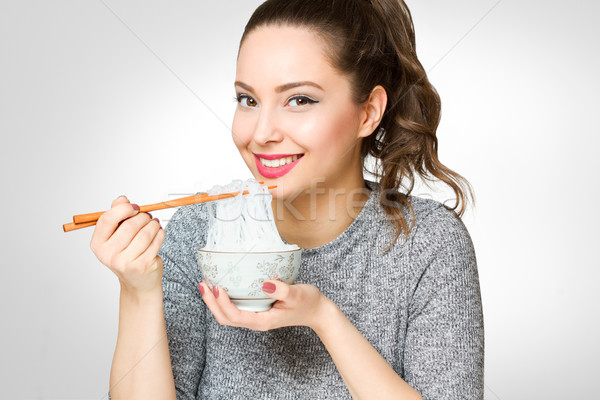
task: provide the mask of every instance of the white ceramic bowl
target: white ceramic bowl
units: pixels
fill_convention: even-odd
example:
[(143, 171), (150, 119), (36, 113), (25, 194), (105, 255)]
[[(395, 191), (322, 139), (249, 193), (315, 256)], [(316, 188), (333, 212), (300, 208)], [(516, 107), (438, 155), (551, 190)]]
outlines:
[(263, 282), (269, 280), (279, 280), (289, 284), (294, 282), (298, 274), (301, 261), (301, 249), (271, 252), (223, 252), (200, 249), (198, 253), (199, 257), (198, 261), (204, 281), (211, 287), (216, 284), (224, 289), (238, 309), (250, 311), (264, 311), (269, 310), (275, 301), (267, 296), (262, 290)]

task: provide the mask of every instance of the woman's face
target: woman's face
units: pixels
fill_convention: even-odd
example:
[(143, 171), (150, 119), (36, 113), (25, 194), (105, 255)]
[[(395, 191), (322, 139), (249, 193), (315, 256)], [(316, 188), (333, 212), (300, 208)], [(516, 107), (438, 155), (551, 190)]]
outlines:
[(270, 185), (278, 185), (277, 191), (272, 191), (273, 197), (284, 198), (309, 189), (318, 182), (320, 188), (341, 188), (362, 183), (362, 167), (360, 157), (360, 136), (365, 136), (360, 123), (365, 117), (361, 107), (352, 100), (350, 82), (330, 65), (325, 55), (326, 49), (318, 36), (306, 29), (290, 27), (262, 27), (250, 32), (241, 46), (238, 59), (235, 88), (239, 104), (235, 113), (232, 131), (235, 144), (256, 179)]

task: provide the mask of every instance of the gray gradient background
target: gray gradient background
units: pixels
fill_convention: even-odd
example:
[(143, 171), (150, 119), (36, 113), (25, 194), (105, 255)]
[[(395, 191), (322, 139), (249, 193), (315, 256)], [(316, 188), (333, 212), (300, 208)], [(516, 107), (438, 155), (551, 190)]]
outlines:
[[(73, 214), (104, 209), (121, 193), (142, 205), (250, 175), (231, 141), (229, 129), (234, 109), (233, 88), (237, 44), (247, 18), (260, 1), (51, 1), (1, 0), (0, 5), (0, 94), (2, 246), (0, 372), (1, 399), (100, 399), (105, 396), (117, 331), (118, 283), (110, 271), (99, 263), (89, 249), (90, 229), (64, 234), (61, 227)], [(464, 216), (477, 250), (486, 328), (486, 400), (588, 398), (597, 396), (599, 313), (598, 224), (598, 124), (599, 62), (597, 41), (600, 6), (595, 1), (413, 0), (409, 2), (415, 21), (419, 56), (443, 100), (443, 118), (439, 131), (441, 160), (467, 177), (476, 189), (477, 207)], [(443, 201), (443, 191), (432, 196)], [(168, 220), (169, 212), (155, 214)]]

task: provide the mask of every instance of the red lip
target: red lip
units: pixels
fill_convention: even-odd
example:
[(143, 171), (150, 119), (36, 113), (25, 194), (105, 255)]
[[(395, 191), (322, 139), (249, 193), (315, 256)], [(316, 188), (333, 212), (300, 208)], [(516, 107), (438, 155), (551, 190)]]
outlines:
[(267, 160), (282, 159), (280, 158), (290, 157), (296, 155), (300, 156), (301, 155), (304, 153), (298, 153), (296, 154), (253, 154), (256, 156)]
[(263, 177), (272, 179), (279, 178), (285, 175), (293, 169), (303, 157), (299, 157), (297, 160), (283, 166), (277, 167), (267, 167), (263, 165), (260, 161), (259, 157), (266, 159), (276, 159), (291, 156), (293, 155), (269, 155), (270, 158), (264, 157), (266, 155), (259, 155), (255, 154), (255, 161), (258, 171)]

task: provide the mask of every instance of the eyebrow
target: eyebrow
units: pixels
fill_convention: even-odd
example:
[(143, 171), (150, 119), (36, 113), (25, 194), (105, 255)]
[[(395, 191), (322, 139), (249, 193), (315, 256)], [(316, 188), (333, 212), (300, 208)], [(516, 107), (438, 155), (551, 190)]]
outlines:
[[(282, 85), (275, 88), (276, 93), (281, 93), (286, 91), (290, 89), (302, 86), (311, 86), (324, 91), (324, 89), (318, 84), (311, 81), (302, 81), (298, 82), (293, 82)], [(256, 92), (253, 87), (240, 81), (235, 81), (234, 85), (242, 88), (251, 92)]]

